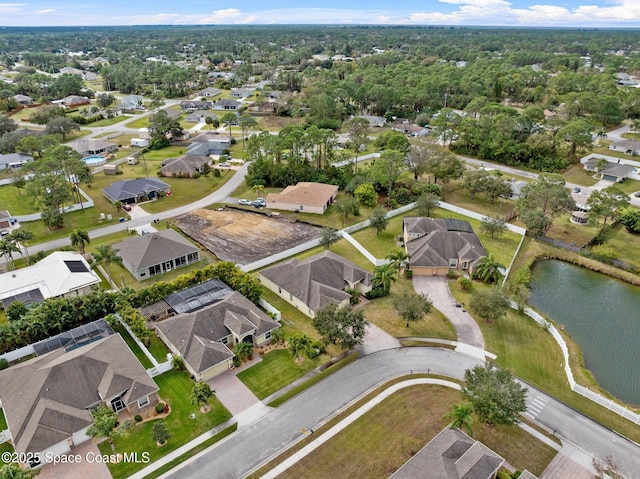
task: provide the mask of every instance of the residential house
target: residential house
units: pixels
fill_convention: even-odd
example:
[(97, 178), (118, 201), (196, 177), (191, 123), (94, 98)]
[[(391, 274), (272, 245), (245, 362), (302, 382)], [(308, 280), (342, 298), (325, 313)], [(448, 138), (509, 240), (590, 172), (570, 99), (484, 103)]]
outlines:
[(206, 165), (211, 165), (211, 158), (208, 156), (204, 156), (187, 154), (176, 158), (172, 158), (165, 160), (161, 163), (160, 174), (166, 177), (193, 177), (195, 173), (199, 174), (203, 173)]
[(372, 274), (340, 256), (329, 251), (325, 251), (303, 260), (294, 259), (265, 269), (260, 272), (258, 278), (263, 285), (294, 306), (306, 315), (313, 318), (318, 310), (328, 304), (335, 303), (341, 306), (348, 305), (351, 297), (347, 289), (355, 289), (363, 295), (372, 289)]
[(199, 249), (188, 240), (172, 229), (168, 229), (138, 236), (129, 237), (113, 246), (122, 259), (123, 265), (138, 281), (182, 267), (199, 261)]
[(210, 111), (204, 110), (197, 110), (193, 112), (186, 116), (185, 122), (194, 123), (201, 123), (206, 121), (206, 118), (211, 118), (216, 121), (218, 118), (216, 114)]
[(6, 230), (8, 229), (12, 226), (13, 222), (12, 224), (11, 216), (8, 210), (0, 210), (0, 230)]
[(212, 109), (215, 110), (234, 111), (238, 111), (243, 105), (239, 102), (234, 100), (228, 99), (222, 99), (213, 104)]
[(139, 178), (132, 180), (121, 180), (113, 183), (109, 186), (102, 189), (104, 196), (113, 203), (119, 201), (126, 204), (136, 203), (153, 199), (170, 191), (170, 185), (163, 181), (155, 178)]
[(415, 275), (446, 275), (449, 270), (458, 270), (467, 271), (471, 274), (475, 263), (479, 258), (485, 256), (486, 252), (481, 242), (467, 221), (450, 219), (438, 219), (423, 217), (404, 217), (403, 222), (403, 232), (406, 251), (410, 256), (409, 264)]
[(41, 302), (48, 298), (55, 297), (72, 297), (86, 294), (93, 291), (95, 286), (99, 284), (101, 280), (97, 274), (91, 270), (90, 266), (80, 253), (72, 252), (65, 252), (59, 251), (52, 253), (33, 265), (0, 274), (0, 301), (5, 308), (14, 301), (20, 301), (26, 304)]
[(13, 97), (16, 102), (21, 105), (29, 105), (33, 104), (33, 99), (30, 97), (25, 95), (19, 94), (17, 94), (13, 96)]
[(188, 101), (181, 101), (180, 105), (182, 109), (189, 112), (193, 112), (199, 110), (207, 110), (212, 109), (213, 103), (209, 101), (199, 101), (192, 100)]
[(191, 143), (188, 147), (187, 155), (200, 156), (219, 155), (225, 150), (230, 148), (231, 142), (228, 136), (222, 136), (215, 132), (205, 132), (193, 138)]
[(81, 76), (83, 75), (83, 71), (74, 67), (64, 67), (60, 69), (60, 73), (61, 75), (68, 74), (72, 75)]
[(267, 97), (269, 102), (273, 102), (277, 101), (281, 99), (284, 93), (281, 91), (274, 90), (269, 92)]
[(183, 313), (155, 324), (158, 336), (174, 354), (183, 358), (185, 366), (197, 381), (206, 381), (232, 368), (234, 354), (231, 350), (236, 344), (244, 342), (259, 345), (269, 341), (272, 332), (281, 325), (274, 320), (241, 294), (237, 292), (231, 292), (218, 301), (203, 308)]
[(167, 115), (167, 117), (173, 120), (177, 120), (182, 116), (182, 112), (178, 110), (168, 108), (161, 111), (164, 111)]
[(247, 98), (253, 94), (253, 90), (246, 88), (232, 88), (230, 94), (228, 95), (232, 98), (241, 99)]
[(599, 158), (592, 158), (583, 163), (584, 170), (598, 173), (603, 180), (610, 181), (616, 183), (622, 182), (628, 175), (634, 171), (634, 167), (626, 164), (612, 162)]
[(528, 182), (520, 180), (516, 180), (518, 181), (511, 181), (510, 184), (512, 192), (511, 197), (512, 199), (516, 199), (520, 197), (522, 192), (522, 190), (528, 183)]
[(334, 201), (338, 191), (338, 186), (320, 183), (310, 182), (300, 182), (295, 185), (288, 186), (280, 193), (269, 193), (266, 198), (267, 206), (269, 208), (291, 211), (319, 214), (323, 214), (331, 203)]
[(411, 137), (422, 137), (428, 135), (430, 131), (429, 128), (424, 127), (410, 123), (405, 121), (406, 122), (397, 122), (392, 125), (392, 130), (400, 132)]
[(214, 97), (220, 94), (221, 90), (217, 88), (213, 87), (208, 87), (198, 92), (197, 93), (198, 96), (209, 98)]
[(481, 443), (471, 438), (459, 429), (447, 428), (442, 431), (413, 456), (390, 477), (390, 479), (419, 479), (423, 478), (454, 479), (495, 479), (500, 468), (505, 462), (503, 458)]
[(138, 95), (130, 95), (121, 99), (119, 103), (119, 108), (123, 111), (127, 111), (144, 110), (144, 106), (143, 97)]
[(370, 127), (381, 127), (385, 126), (386, 122), (385, 118), (377, 116), (365, 115), (361, 115), (356, 118), (361, 118), (369, 122)]
[(125, 410), (132, 416), (150, 414), (157, 403), (159, 388), (118, 333), (69, 351), (61, 348), (15, 365), (0, 373), (0, 399), (16, 452), (21, 455), (38, 453), (42, 459), (67, 453), (73, 447), (89, 439), (87, 430), (93, 421), (91, 410), (101, 405), (111, 408), (117, 412)]
[(25, 164), (33, 161), (33, 157), (27, 154), (23, 153), (12, 153), (8, 154), (0, 154), (0, 170), (14, 168), (21, 168)]
[(609, 145), (609, 150), (615, 151), (622, 152), (629, 155), (640, 155), (640, 140), (623, 140), (621, 141), (614, 142)]
[(52, 101), (52, 104), (57, 105), (61, 105), (68, 108), (74, 108), (82, 105), (86, 105), (90, 103), (90, 99), (85, 96), (74, 95), (70, 95), (62, 99)]
[(67, 144), (72, 148), (83, 156), (106, 154), (114, 152), (118, 149), (117, 145), (101, 139), (87, 139), (83, 138)]

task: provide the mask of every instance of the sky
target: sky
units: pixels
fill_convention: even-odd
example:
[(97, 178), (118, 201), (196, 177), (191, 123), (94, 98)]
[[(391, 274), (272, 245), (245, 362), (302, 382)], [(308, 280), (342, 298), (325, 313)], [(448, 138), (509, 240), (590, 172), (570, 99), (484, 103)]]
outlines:
[(11, 0), (9, 4), (0, 0), (0, 26), (78, 26), (101, 25), (170, 25), (193, 24), (341, 24), (525, 26), (544, 27), (595, 27), (640, 28), (640, 0), (376, 0), (237, 0), (233, 2), (218, 0), (189, 0), (183, 3), (170, 0), (34, 0)]

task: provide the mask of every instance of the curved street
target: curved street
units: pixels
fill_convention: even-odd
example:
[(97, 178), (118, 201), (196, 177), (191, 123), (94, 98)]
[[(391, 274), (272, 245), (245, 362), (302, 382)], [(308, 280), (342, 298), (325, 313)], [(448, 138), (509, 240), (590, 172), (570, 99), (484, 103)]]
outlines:
[[(413, 373), (428, 373), (462, 379), (465, 370), (481, 363), (472, 357), (446, 349), (426, 348), (400, 348), (383, 351), (366, 356), (338, 371), (243, 429), (185, 462), (179, 468), (161, 477), (176, 479), (229, 479), (246, 477), (249, 473), (293, 444), (303, 435), (302, 428), (315, 429), (374, 388), (392, 378)], [(528, 400), (529, 414), (550, 430), (555, 430), (556, 436), (602, 459), (610, 454), (617, 462), (622, 472), (630, 478), (640, 477), (640, 447), (628, 441), (540, 391), (529, 386)], [(535, 411), (531, 406), (536, 401)]]

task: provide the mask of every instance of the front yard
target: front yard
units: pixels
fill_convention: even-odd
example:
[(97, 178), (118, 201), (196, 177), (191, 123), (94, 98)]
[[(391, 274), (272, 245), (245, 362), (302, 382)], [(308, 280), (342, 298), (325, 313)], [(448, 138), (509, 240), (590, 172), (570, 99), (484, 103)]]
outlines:
[[(134, 426), (127, 437), (114, 440), (117, 453), (130, 453), (137, 452), (139, 458), (143, 452), (148, 452), (152, 463), (156, 460), (207, 431), (229, 419), (231, 415), (215, 397), (210, 402), (212, 410), (206, 414), (200, 413), (198, 405), (191, 405), (189, 397), (194, 383), (187, 372), (173, 370), (154, 378), (160, 389), (159, 394), (162, 400), (168, 402), (171, 408), (171, 413), (163, 420), (172, 437), (164, 447), (158, 447), (152, 437), (152, 428), (155, 421), (150, 421)], [(146, 466), (142, 463), (122, 462), (117, 464), (109, 464), (109, 469), (114, 479), (124, 479)], [(102, 454), (112, 454), (111, 448), (106, 440), (99, 445)]]

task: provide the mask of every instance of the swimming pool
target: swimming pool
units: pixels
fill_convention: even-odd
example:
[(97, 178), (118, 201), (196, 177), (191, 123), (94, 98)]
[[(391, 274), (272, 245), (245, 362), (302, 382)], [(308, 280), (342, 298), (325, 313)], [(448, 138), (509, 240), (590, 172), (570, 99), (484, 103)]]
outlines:
[(102, 165), (106, 163), (106, 159), (104, 156), (100, 155), (94, 155), (86, 157), (83, 160), (87, 165), (93, 167)]

